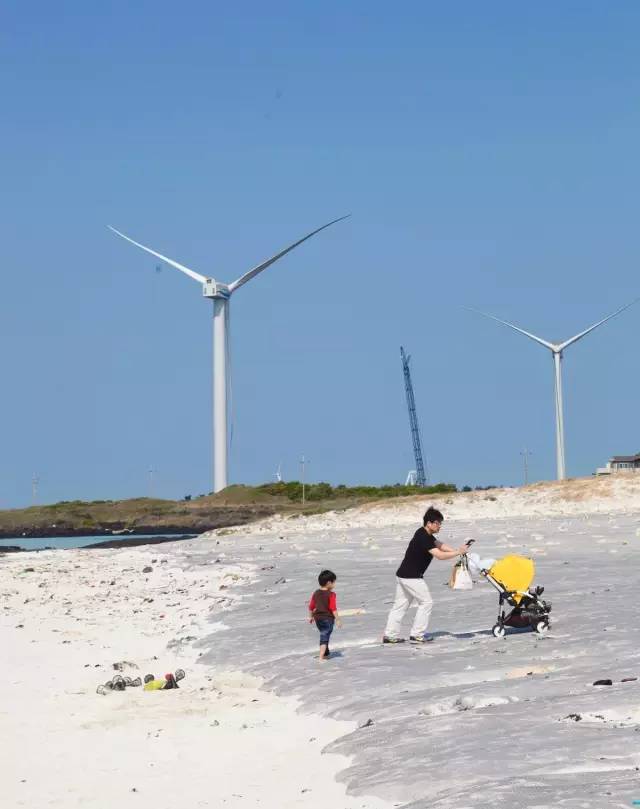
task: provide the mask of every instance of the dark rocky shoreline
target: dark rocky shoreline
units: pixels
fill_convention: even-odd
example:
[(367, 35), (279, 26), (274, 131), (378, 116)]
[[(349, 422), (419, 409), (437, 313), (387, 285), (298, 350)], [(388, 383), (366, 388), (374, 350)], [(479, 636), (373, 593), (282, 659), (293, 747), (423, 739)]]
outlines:
[(68, 538), (86, 536), (104, 536), (108, 538), (121, 535), (126, 532), (127, 536), (135, 537), (140, 535), (159, 536), (174, 535), (178, 538), (186, 533), (193, 535), (216, 529), (247, 524), (277, 513), (278, 509), (273, 506), (252, 505), (248, 506), (220, 506), (183, 515), (168, 515), (164, 518), (156, 518), (148, 521), (136, 520), (135, 524), (119, 519), (96, 519), (90, 523), (75, 524), (71, 519), (59, 515), (55, 517), (49, 516), (46, 520), (17, 522), (5, 528), (0, 528), (0, 539), (24, 539)]
[[(115, 539), (113, 538), (83, 546), (79, 549), (104, 549), (123, 548), (140, 546), (161, 544), (169, 542), (183, 541), (195, 538), (198, 535), (192, 534), (183, 534), (174, 536), (131, 536), (121, 539)], [(63, 551), (78, 549), (76, 548), (39, 548), (33, 550), (19, 546), (0, 546), (0, 555), (4, 553), (36, 552), (43, 550), (58, 550)]]
[(117, 548), (161, 544), (171, 542), (187, 540), (195, 538), (196, 534), (183, 534), (178, 536), (165, 536), (143, 537), (128, 536), (126, 539), (112, 539), (90, 544), (82, 547), (82, 549)]

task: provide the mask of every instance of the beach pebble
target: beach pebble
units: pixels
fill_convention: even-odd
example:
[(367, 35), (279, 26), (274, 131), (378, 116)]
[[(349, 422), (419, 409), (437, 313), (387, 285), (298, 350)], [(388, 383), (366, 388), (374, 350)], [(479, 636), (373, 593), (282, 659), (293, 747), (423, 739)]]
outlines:
[(135, 663), (125, 660), (120, 661), (112, 663), (112, 668), (116, 671), (122, 671), (126, 668), (131, 668), (136, 669), (139, 667)]

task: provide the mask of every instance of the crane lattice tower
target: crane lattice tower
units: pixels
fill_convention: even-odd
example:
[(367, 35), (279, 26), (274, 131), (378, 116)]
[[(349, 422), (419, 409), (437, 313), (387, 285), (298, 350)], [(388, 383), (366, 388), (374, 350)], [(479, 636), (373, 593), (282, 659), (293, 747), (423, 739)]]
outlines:
[(421, 438), (410, 371), (409, 365), (411, 357), (405, 354), (403, 347), (401, 347), (401, 353), (409, 418), (416, 468), (416, 485), (420, 487), (426, 487), (428, 480), (428, 476), (425, 470), (425, 465), (423, 459)]

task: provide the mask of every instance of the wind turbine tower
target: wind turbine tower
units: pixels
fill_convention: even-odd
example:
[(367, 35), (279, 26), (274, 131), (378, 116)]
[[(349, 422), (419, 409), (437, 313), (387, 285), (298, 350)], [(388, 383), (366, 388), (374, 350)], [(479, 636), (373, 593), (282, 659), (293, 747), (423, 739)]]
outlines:
[(490, 314), (473, 309), (468, 310), (487, 317), (520, 333), (551, 351), (554, 364), (556, 434), (556, 450), (557, 480), (564, 480), (566, 476), (562, 380), (562, 368), (563, 352), (569, 347), (634, 304), (640, 299), (635, 299), (576, 335), (560, 343), (553, 343), (543, 339), (509, 322), (500, 319)]
[(349, 217), (343, 216), (318, 228), (251, 269), (230, 284), (221, 283), (213, 278), (205, 276), (177, 262), (134, 240), (109, 225), (108, 228), (124, 239), (180, 271), (201, 284), (203, 296), (213, 302), (213, 441), (214, 493), (224, 489), (228, 484), (228, 399), (227, 395), (228, 379), (227, 359), (229, 355), (229, 308), (231, 296), (238, 289), (302, 243), (321, 231)]
[[(427, 477), (423, 460), (420, 431), (416, 411), (415, 400), (412, 383), (409, 365), (411, 357), (405, 354), (403, 347), (400, 348), (404, 376), (406, 397), (409, 415), (410, 429), (412, 438), (416, 469), (415, 470), (415, 485), (419, 487), (425, 487), (427, 484)], [(413, 479), (412, 472), (410, 474), (412, 481)]]

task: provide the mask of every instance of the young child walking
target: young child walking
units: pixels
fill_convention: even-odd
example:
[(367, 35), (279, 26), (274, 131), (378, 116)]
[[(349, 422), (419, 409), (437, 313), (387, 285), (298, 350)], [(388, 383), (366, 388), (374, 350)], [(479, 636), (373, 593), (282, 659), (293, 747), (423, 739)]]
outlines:
[(320, 634), (319, 660), (326, 660), (330, 657), (329, 640), (335, 624), (340, 628), (342, 626), (337, 609), (337, 600), (334, 590), (337, 576), (331, 570), (323, 570), (318, 577), (319, 588), (312, 594), (309, 604), (309, 623), (315, 622)]

